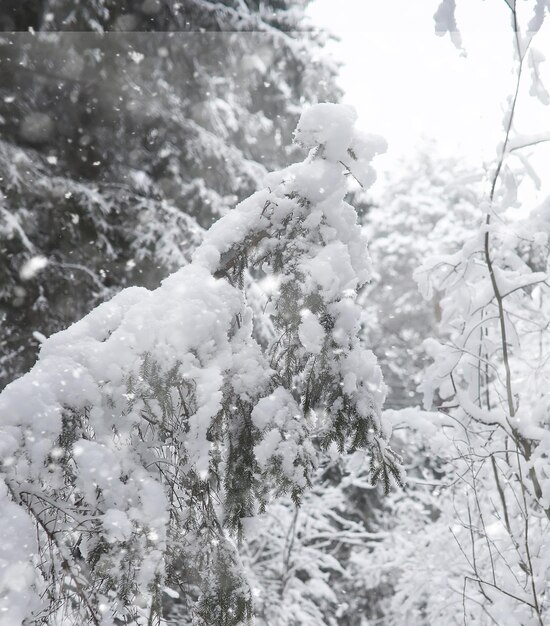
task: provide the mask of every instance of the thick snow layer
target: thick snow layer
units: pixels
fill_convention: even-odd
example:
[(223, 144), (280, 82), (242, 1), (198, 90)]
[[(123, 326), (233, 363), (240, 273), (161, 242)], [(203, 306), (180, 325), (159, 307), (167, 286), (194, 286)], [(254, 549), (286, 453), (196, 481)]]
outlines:
[(307, 351), (313, 354), (319, 354), (322, 349), (325, 337), (325, 332), (322, 326), (316, 317), (309, 310), (304, 310), (302, 313), (302, 321), (299, 328), (299, 337), (302, 344)]
[(34, 525), (23, 509), (11, 501), (4, 483), (0, 479), (0, 626), (11, 626), (22, 623), (30, 612), (39, 608), (40, 604), (37, 593), (40, 589), (40, 583), (34, 565), (28, 557), (36, 552), (36, 534)]
[(347, 158), (347, 151), (351, 145), (354, 132), (354, 126), (357, 120), (356, 111), (348, 105), (325, 103), (311, 107), (304, 112), (301, 117), (295, 133), (295, 140), (307, 148), (313, 148), (320, 145), (324, 147), (324, 154), (328, 160), (335, 162)]

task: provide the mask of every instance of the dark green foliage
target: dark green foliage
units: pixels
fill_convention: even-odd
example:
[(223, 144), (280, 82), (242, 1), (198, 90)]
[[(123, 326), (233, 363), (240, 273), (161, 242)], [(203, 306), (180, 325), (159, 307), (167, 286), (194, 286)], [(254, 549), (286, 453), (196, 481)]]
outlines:
[(253, 608), (251, 591), (244, 578), (239, 558), (234, 547), (226, 540), (220, 543), (214, 551), (213, 560), (210, 565), (211, 569), (211, 574), (208, 587), (198, 603), (197, 612), (201, 625), (207, 626), (213, 624), (217, 626), (242, 626), (252, 623)]
[(253, 407), (245, 405), (238, 398), (226, 414), (228, 423), (227, 428), (229, 436), (229, 441), (227, 453), (227, 467), (225, 483), (226, 499), (226, 522), (230, 528), (236, 530), (239, 540), (242, 538), (242, 530), (241, 519), (254, 516), (256, 508), (256, 502), (262, 493), (261, 483), (258, 477), (260, 473), (254, 453), (254, 445), (259, 441), (259, 433), (252, 423), (250, 415)]

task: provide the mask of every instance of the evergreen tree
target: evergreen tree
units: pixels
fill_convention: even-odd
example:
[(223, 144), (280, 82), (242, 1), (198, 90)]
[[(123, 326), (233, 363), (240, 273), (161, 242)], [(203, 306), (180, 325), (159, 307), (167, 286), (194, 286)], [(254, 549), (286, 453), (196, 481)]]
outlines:
[[(370, 160), (385, 147), (381, 138), (356, 132), (354, 111), (342, 105), (321, 104), (303, 112), (295, 139), (310, 152), (305, 161), (268, 176), (268, 188), (253, 194), (211, 227), (191, 263), (168, 278), (154, 291), (136, 287), (126, 289), (75, 324), (44, 342), (37, 365), (0, 394), (3, 488), (2, 524), (7, 538), (15, 537), (14, 520), (25, 540), (4, 542), (1, 558), (9, 564), (1, 584), (7, 589), (9, 618), (22, 615), (31, 623), (156, 623), (163, 616), (174, 623), (238, 625), (251, 621), (254, 604), (237, 549), (248, 523), (275, 495), (287, 493), (297, 505), (310, 483), (322, 449), (366, 455), (371, 479), (388, 489), (392, 478), (401, 482), (398, 458), (388, 445), (389, 432), (380, 418), (385, 389), (375, 357), (359, 339), (361, 312), (356, 293), (371, 275), (365, 237), (353, 208), (344, 201), (350, 172), (367, 187), (375, 178)], [(247, 302), (246, 272), (257, 272), (271, 287), (261, 326), (272, 329), (266, 342), (258, 342), (253, 331), (254, 311)], [(21, 572), (15, 582), (10, 572)]]

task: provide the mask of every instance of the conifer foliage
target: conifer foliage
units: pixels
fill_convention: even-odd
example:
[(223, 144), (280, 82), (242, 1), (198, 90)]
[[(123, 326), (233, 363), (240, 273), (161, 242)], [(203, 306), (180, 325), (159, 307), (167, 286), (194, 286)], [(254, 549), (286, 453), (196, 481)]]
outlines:
[(283, 167), (288, 161), (286, 149), (303, 104), (335, 99), (334, 68), (319, 55), (324, 35), (310, 33), (304, 3), (187, 0), (183, 2), (97, 0), (82, 2), (62, 0), (12, 0), (0, 3), (0, 27), (5, 29), (0, 41), (0, 389), (34, 364), (41, 335), (48, 336), (84, 316), (95, 306), (130, 284), (156, 288), (160, 280), (187, 262), (208, 226), (259, 187), (267, 171)]
[[(344, 201), (350, 178), (367, 186), (375, 180), (370, 161), (386, 148), (382, 139), (355, 130), (356, 112), (343, 105), (321, 104), (305, 110), (296, 129), (296, 141), (310, 152), (304, 161), (268, 176), (267, 187), (238, 205), (211, 228), (189, 264), (170, 276), (154, 292), (140, 287), (127, 288), (74, 325), (44, 341), (37, 365), (0, 394), (2, 471), (0, 560), (10, 563), (0, 574), (8, 622), (83, 624), (155, 624), (164, 617), (171, 623), (235, 625), (249, 622), (253, 614), (252, 595), (239, 560), (238, 543), (249, 521), (277, 494), (288, 493), (298, 503), (325, 448), (335, 446), (340, 450), (363, 450), (369, 455), (372, 481), (400, 480), (399, 460), (387, 444), (389, 433), (380, 418), (385, 389), (375, 356), (359, 341), (360, 319), (357, 291), (371, 276), (365, 237), (353, 208)], [(263, 313), (248, 303), (247, 286), (250, 273), (266, 287)], [(255, 323), (265, 329), (261, 341), (256, 338)]]

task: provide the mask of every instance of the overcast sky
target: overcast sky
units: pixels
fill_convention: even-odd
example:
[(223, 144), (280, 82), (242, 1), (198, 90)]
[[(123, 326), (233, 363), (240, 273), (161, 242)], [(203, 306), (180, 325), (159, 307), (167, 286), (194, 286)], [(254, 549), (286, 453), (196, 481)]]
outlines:
[[(357, 107), (362, 127), (384, 135), (390, 144), (388, 163), (403, 155), (411, 155), (425, 138), (435, 140), (439, 154), (460, 154), (475, 166), (494, 159), (496, 145), (502, 138), (502, 123), (507, 97), (514, 89), (513, 36), (510, 26), (510, 13), (503, 0), (457, 0), (457, 20), (466, 54), (460, 53), (447, 35), (442, 37), (435, 35), (433, 15), (440, 0), (315, 0), (309, 8), (314, 21), (339, 37), (340, 41), (329, 45), (327, 51), (341, 61), (340, 85), (345, 89), (345, 101)], [(529, 96), (530, 76), (527, 72), (516, 128), (523, 134), (550, 130), (550, 109)], [(534, 41), (534, 46), (550, 59), (549, 19)], [(550, 165), (550, 146), (538, 150), (537, 163)], [(550, 89), (549, 62), (541, 64), (542, 76)], [(527, 8), (533, 3), (524, 1), (521, 6)]]

